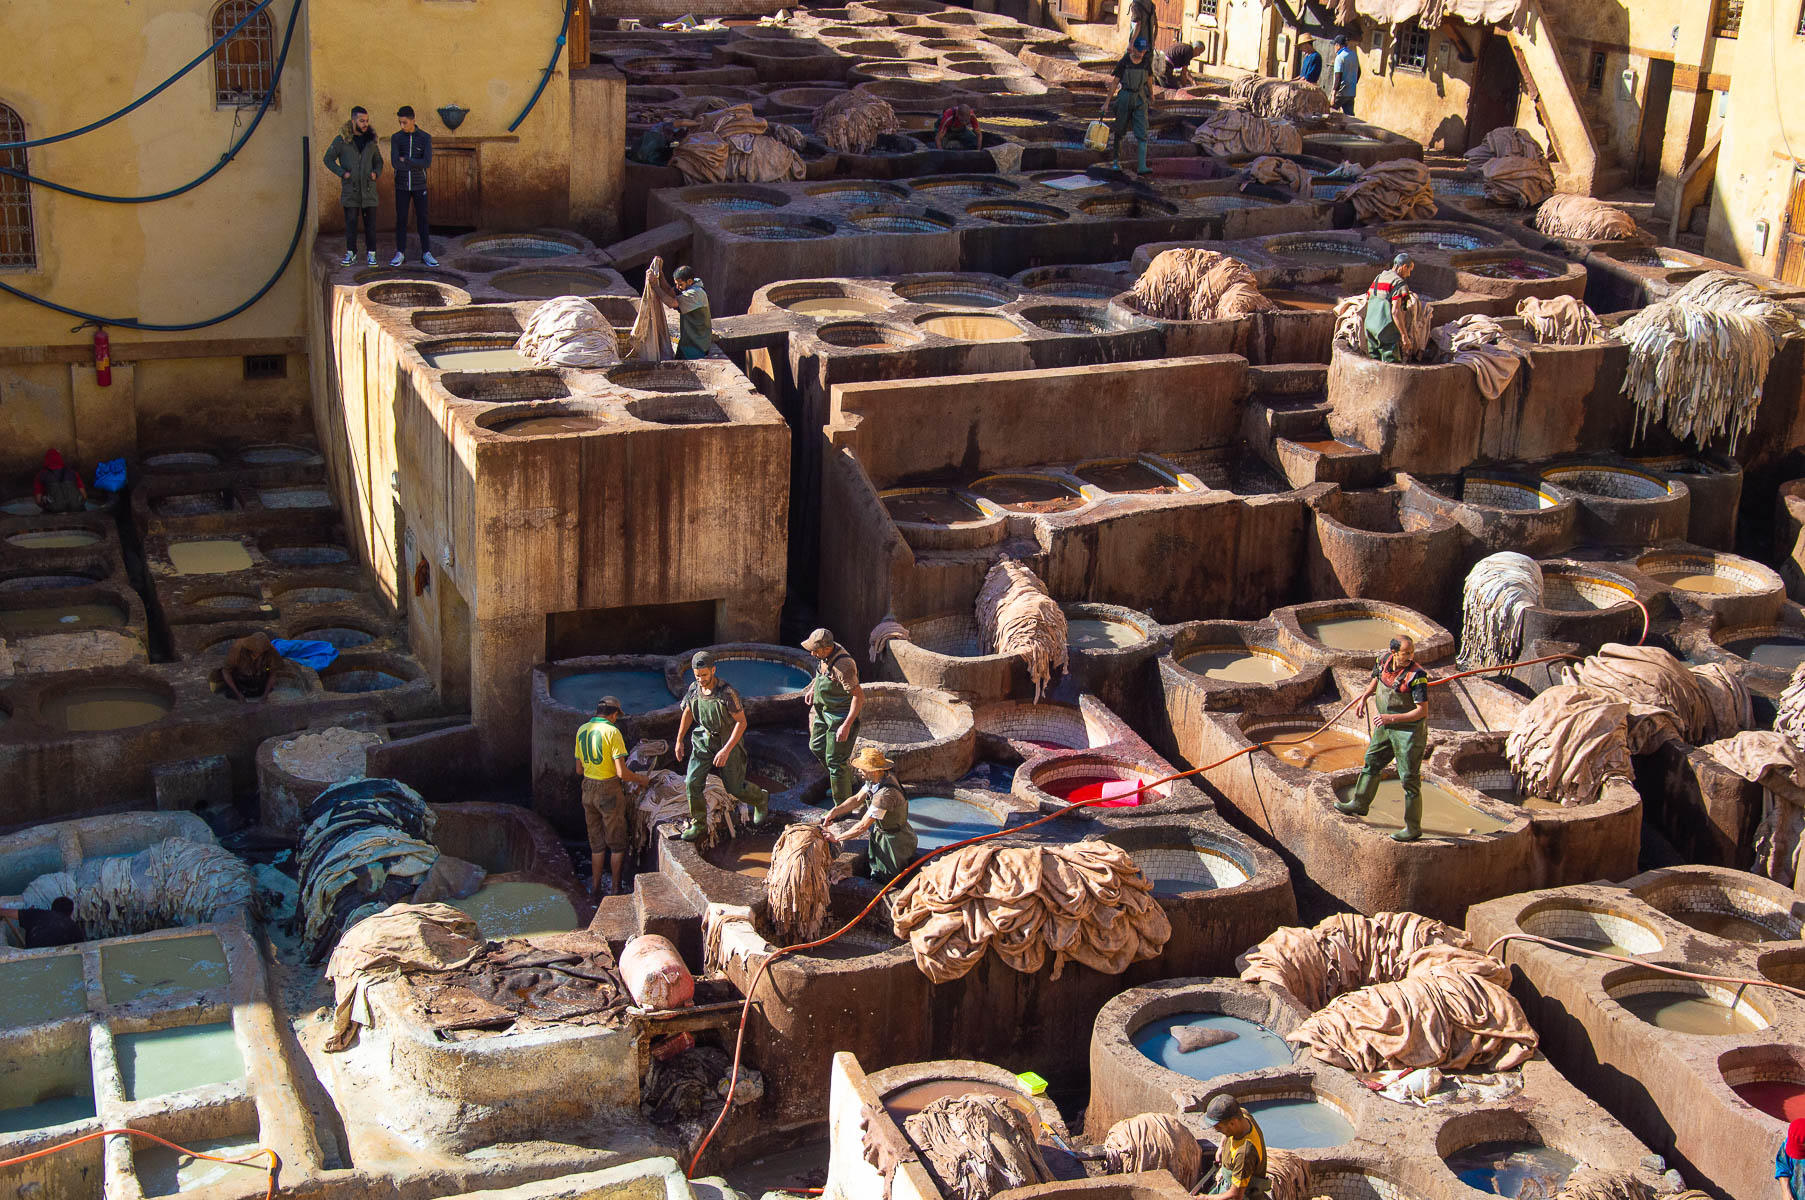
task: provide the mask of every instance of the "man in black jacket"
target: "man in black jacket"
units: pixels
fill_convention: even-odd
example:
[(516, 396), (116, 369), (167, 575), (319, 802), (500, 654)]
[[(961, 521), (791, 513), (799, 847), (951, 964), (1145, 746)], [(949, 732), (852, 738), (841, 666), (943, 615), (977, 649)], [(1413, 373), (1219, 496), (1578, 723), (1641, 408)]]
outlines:
[(410, 204), (414, 210), (423, 263), (428, 266), (439, 265), (431, 250), (428, 210), (427, 172), (432, 156), (432, 136), (416, 127), (414, 108), (404, 105), (397, 112), (399, 130), (391, 136), (390, 157), (395, 179), (396, 251), (390, 262), (391, 267), (402, 266), (406, 256), (408, 211)]

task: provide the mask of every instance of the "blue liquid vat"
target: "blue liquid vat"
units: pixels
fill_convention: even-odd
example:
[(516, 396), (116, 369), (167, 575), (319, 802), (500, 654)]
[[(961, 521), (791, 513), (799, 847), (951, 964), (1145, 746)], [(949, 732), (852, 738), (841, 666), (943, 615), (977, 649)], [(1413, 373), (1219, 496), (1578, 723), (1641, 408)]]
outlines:
[(96, 1116), (95, 1102), (91, 1095), (47, 1098), (31, 1105), (16, 1108), (0, 1109), (0, 1133), (13, 1133), (29, 1131), (90, 1119)]
[(1464, 1184), (1478, 1191), (1516, 1200), (1525, 1200), (1554, 1194), (1578, 1164), (1573, 1157), (1548, 1147), (1527, 1143), (1504, 1142), (1474, 1145), (1447, 1157), (1446, 1162)]
[[(1223, 1014), (1182, 1013), (1152, 1021), (1135, 1032), (1131, 1040), (1136, 1049), (1156, 1064), (1203, 1082), (1224, 1075), (1289, 1065), (1293, 1062), (1292, 1049), (1282, 1039), (1257, 1023)], [(1173, 1034), (1175, 1028), (1194, 1026), (1223, 1030), (1237, 1034), (1234, 1040), (1188, 1052), (1181, 1051)]]
[(735, 688), (743, 699), (791, 694), (809, 686), (811, 675), (800, 668), (782, 663), (759, 659), (737, 658), (722, 658), (717, 663), (717, 675)]
[(591, 714), (602, 695), (612, 695), (620, 701), (627, 716), (636, 715), (668, 707), (677, 702), (667, 686), (663, 671), (647, 669), (621, 669), (576, 674), (553, 680), (549, 686), (551, 697), (560, 704)]
[(909, 800), (909, 820), (917, 836), (919, 849), (923, 852), (979, 835), (993, 832), (1003, 827), (1003, 820), (984, 807), (951, 797), (939, 796), (911, 796)]
[(1314, 1099), (1288, 1099), (1248, 1101), (1245, 1106), (1259, 1124), (1269, 1147), (1284, 1149), (1325, 1148), (1342, 1145), (1352, 1139), (1354, 1131), (1350, 1123), (1336, 1110)]

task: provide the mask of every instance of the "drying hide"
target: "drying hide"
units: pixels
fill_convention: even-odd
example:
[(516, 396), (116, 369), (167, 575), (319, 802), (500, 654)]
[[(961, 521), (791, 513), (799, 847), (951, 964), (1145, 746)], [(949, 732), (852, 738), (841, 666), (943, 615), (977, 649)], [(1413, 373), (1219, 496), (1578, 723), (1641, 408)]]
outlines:
[(788, 825), (778, 838), (772, 852), (766, 885), (773, 927), (786, 946), (812, 941), (824, 931), (828, 917), (835, 850), (820, 826), (811, 822)]
[(1489, 132), (1480, 143), (1466, 150), (1464, 157), (1470, 167), (1477, 168), (1494, 159), (1515, 157), (1526, 158), (1545, 158), (1545, 153), (1540, 145), (1528, 131), (1520, 127), (1499, 127)]
[[(1401, 304), (1394, 306), (1394, 317), (1397, 321), (1402, 357), (1405, 362), (1421, 361), (1426, 351), (1433, 345), (1430, 326), (1433, 311), (1413, 289), (1405, 292)], [(1368, 356), (1364, 323), (1367, 296), (1364, 292), (1339, 299), (1334, 308), (1334, 340), (1341, 348), (1362, 356)]]
[(359, 1026), (374, 1026), (374, 1017), (366, 996), (369, 985), (415, 972), (437, 972), (465, 965), (480, 953), (485, 943), (472, 916), (445, 904), (398, 905), (368, 918), (346, 932), (331, 957), (324, 975), (335, 985), (334, 1031), (323, 1048), (332, 1052), (345, 1050), (356, 1040)]
[(429, 808), (414, 790), (393, 779), (355, 779), (327, 787), (306, 809), (298, 857), (300, 893), (298, 913), (303, 919), (303, 951), (310, 963), (322, 960), (343, 931), (361, 919), (411, 897), (430, 874), (440, 854), (430, 840), (436, 822)]
[(855, 91), (848, 91), (829, 100), (815, 111), (813, 121), (815, 132), (830, 149), (840, 153), (864, 154), (870, 152), (882, 134), (899, 132), (901, 127), (893, 108), (882, 99)]
[(763, 133), (737, 133), (725, 135), (698, 128), (686, 135), (673, 151), (670, 164), (678, 169), (688, 183), (769, 182), (802, 179), (806, 173), (806, 166), (796, 151), (782, 141)]
[(1267, 78), (1251, 72), (1235, 79), (1229, 87), (1229, 102), (1244, 106), (1257, 116), (1289, 121), (1324, 116), (1330, 111), (1329, 97), (1321, 87), (1303, 80)]
[(1270, 1186), (1270, 1200), (1311, 1200), (1310, 1175), (1308, 1162), (1293, 1152), (1273, 1147), (1267, 1147), (1267, 1173)]
[(1468, 574), (1463, 587), (1463, 625), (1459, 662), (1465, 667), (1497, 666), (1514, 661), (1520, 651), (1524, 610), (1542, 602), (1544, 583), (1541, 568), (1535, 560), (1519, 553), (1506, 551), (1490, 555), (1475, 564)]
[(874, 661), (878, 659), (884, 647), (892, 640), (911, 641), (912, 637), (908, 628), (895, 620), (893, 616), (888, 615), (871, 632), (868, 647), (868, 657)]
[(1035, 703), (1039, 702), (1056, 669), (1062, 672), (1067, 669), (1067, 620), (1062, 610), (1030, 568), (1006, 557), (990, 567), (976, 600), (976, 618), (981, 641), (987, 653), (1019, 655), (1024, 661), (1035, 687)]
[(611, 324), (591, 302), (576, 296), (564, 296), (544, 302), (534, 311), (515, 347), (536, 366), (587, 369), (616, 365), (619, 361), (617, 340)]
[(1524, 208), (1536, 208), (1554, 194), (1554, 177), (1547, 161), (1539, 155), (1535, 157), (1510, 156), (1491, 159), (1481, 167), (1484, 192), (1487, 199), (1496, 204)]
[(1363, 171), (1357, 181), (1343, 193), (1341, 199), (1352, 204), (1359, 222), (1368, 224), (1432, 218), (1438, 209), (1429, 169), (1417, 160), (1399, 159), (1377, 164)]
[(1538, 345), (1575, 346), (1604, 343), (1611, 340), (1611, 334), (1593, 310), (1574, 296), (1561, 295), (1547, 298), (1530, 297), (1518, 302), (1516, 315), (1525, 322), (1528, 330)]
[(1451, 363), (1468, 367), (1474, 374), (1481, 392), (1487, 400), (1498, 400), (1515, 380), (1524, 362), (1524, 352), (1492, 317), (1476, 314), (1468, 314), (1436, 329), (1432, 336), (1439, 350)]
[(410, 972), (396, 985), (415, 1025), (440, 1034), (481, 1030), (493, 1033), (525, 1033), (536, 1029), (619, 1024), (633, 1001), (605, 938), (583, 930), (485, 942), (472, 959), (431, 972)]
[(1202, 1174), (1202, 1150), (1196, 1137), (1180, 1119), (1170, 1114), (1148, 1113), (1125, 1118), (1111, 1127), (1102, 1145), (1108, 1173), (1115, 1175), (1157, 1170), (1168, 1170), (1187, 1191), (1192, 1190)]
[(1130, 289), (1135, 306), (1148, 316), (1170, 320), (1237, 320), (1251, 314), (1276, 309), (1276, 305), (1260, 293), (1255, 276), (1244, 262), (1213, 250), (1181, 247), (1160, 252)]
[(1632, 778), (1628, 733), (1631, 704), (1577, 684), (1560, 684), (1543, 690), (1519, 713), (1506, 742), (1505, 754), (1524, 794), (1552, 799), (1564, 804), (1580, 804), (1594, 801), (1606, 778)]
[(1630, 360), (1621, 389), (1638, 410), (1636, 437), (1649, 426), (1662, 425), (1677, 438), (1695, 440), (1702, 446), (1727, 433), (1729, 453), (1734, 454), (1739, 438), (1752, 428), (1772, 358), (1782, 339), (1799, 333), (1799, 320), (1751, 285), (1729, 273), (1712, 271), (1698, 277), (1665, 299), (1646, 306), (1622, 323), (1618, 335), (1630, 348)]
[(769, 129), (765, 119), (755, 116), (749, 103), (743, 103), (705, 112), (694, 123), (696, 129), (724, 137), (764, 134)]
[(1805, 751), (1805, 662), (1794, 669), (1790, 680), (1777, 703), (1777, 710), (1773, 727), (1775, 731), (1783, 734), (1798, 748)]
[[(1501, 25), (1513, 22), (1520, 8), (1523, 0), (1354, 0), (1353, 7), (1358, 14), (1380, 25), (1407, 25), (1414, 22), (1424, 29), (1435, 29), (1446, 21), (1457, 20), (1473, 25)], [(1351, 24), (1353, 18), (1341, 19), (1338, 15), (1338, 23)]]
[(1753, 872), (1775, 880), (1790, 888), (1798, 881), (1799, 851), (1805, 828), (1805, 767), (1805, 753), (1785, 733), (1749, 730), (1701, 747), (1704, 754), (1741, 778), (1759, 784), (1763, 790), (1763, 813), (1755, 835)]
[(232, 908), (252, 905), (256, 890), (256, 878), (248, 864), (219, 845), (170, 836), (131, 856), (88, 858), (73, 871), (58, 871), (37, 877), (23, 889), (22, 908), (47, 908), (59, 897), (69, 897), (75, 904), (74, 916), (89, 939), (118, 937), (227, 919)]
[[(1549, 1194), (1549, 1200), (1654, 1200), (1656, 1193), (1649, 1185), (1632, 1175), (1584, 1165), (1579, 1165)], [(1668, 1196), (1666, 1200), (1706, 1200), (1705, 1193), (1687, 1191)]]
[[(648, 775), (649, 782), (644, 785), (626, 784), (632, 805), (629, 812), (634, 847), (641, 850), (648, 846), (660, 826), (687, 823), (689, 814), (685, 777), (672, 770), (653, 770)], [(726, 791), (717, 774), (710, 772), (704, 788), (707, 821), (702, 844), (711, 845), (731, 839), (739, 834), (738, 801)]]
[(1239, 958), (1242, 981), (1268, 984), (1286, 992), (1314, 1012), (1338, 996), (1373, 983), (1400, 978), (1414, 953), (1428, 946), (1448, 946), (1473, 949), (1464, 931), (1415, 913), (1380, 913), (1371, 917), (1347, 913), (1328, 916), (1312, 928), (1281, 927)]
[(1298, 128), (1288, 122), (1270, 119), (1235, 109), (1220, 109), (1199, 125), (1191, 141), (1210, 157), (1225, 158), (1246, 155), (1293, 155), (1302, 153), (1302, 135)]
[(928, 862), (896, 895), (891, 912), (896, 936), (909, 939), (918, 968), (936, 985), (965, 976), (991, 948), (1009, 967), (1026, 974), (1036, 973), (1052, 955), (1052, 979), (1057, 980), (1069, 960), (1107, 974), (1121, 974), (1130, 964), (1157, 956), (1172, 933), (1170, 924), (1148, 881), (1124, 849), (1104, 842), (1084, 842), (1057, 846), (1003, 847), (988, 842), (946, 852)]
[(904, 1121), (905, 1132), (944, 1195), (959, 1200), (987, 1200), (999, 1192), (1052, 1182), (1054, 1178), (1039, 1150), (1036, 1131), (1023, 1112), (1003, 1096), (969, 1095), (938, 1098)]
[(1313, 182), (1310, 173), (1300, 164), (1289, 159), (1270, 155), (1257, 158), (1246, 168), (1249, 178), (1255, 182), (1284, 187), (1300, 199), (1310, 199), (1313, 193)]
[(1623, 210), (1592, 197), (1572, 194), (1556, 194), (1548, 197), (1537, 209), (1534, 226), (1538, 231), (1553, 237), (1582, 241), (1606, 241), (1623, 240), (1635, 237), (1639, 231), (1635, 220)]
[(1739, 680), (1715, 664), (1692, 668), (1661, 647), (1607, 643), (1595, 654), (1568, 669), (1573, 680), (1599, 693), (1628, 701), (1631, 706), (1630, 752), (1645, 753), (1674, 737), (1696, 746), (1734, 735), (1752, 723), (1752, 705), (1746, 689)]
[(634, 324), (629, 336), (630, 358), (636, 362), (660, 362), (672, 356), (672, 346), (665, 307), (652, 282), (663, 277), (664, 267), (662, 256), (654, 256), (645, 269), (645, 279)]

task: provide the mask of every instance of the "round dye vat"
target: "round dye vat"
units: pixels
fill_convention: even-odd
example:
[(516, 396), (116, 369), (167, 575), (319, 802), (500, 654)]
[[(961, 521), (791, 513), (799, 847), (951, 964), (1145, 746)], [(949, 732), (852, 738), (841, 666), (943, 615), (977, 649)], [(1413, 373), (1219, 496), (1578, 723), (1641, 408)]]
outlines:
[(1222, 888), (1238, 886), (1249, 879), (1249, 873), (1224, 853), (1187, 845), (1142, 848), (1130, 852), (1130, 857), (1153, 886), (1153, 895), (1172, 897), (1197, 894)]
[(1805, 1084), (1782, 1081), (1757, 1081), (1733, 1086), (1732, 1090), (1745, 1102), (1772, 1117), (1787, 1122), (1805, 1118)]
[(44, 701), (42, 713), (49, 722), (71, 732), (108, 731), (139, 726), (159, 720), (171, 710), (172, 702), (155, 692), (128, 686), (96, 686), (79, 688), (57, 693)]
[(882, 1102), (887, 1113), (900, 1124), (905, 1118), (918, 1114), (935, 1100), (951, 1097), (980, 1096), (995, 1096), (1006, 1100), (1021, 1110), (1024, 1115), (1037, 1120), (1031, 1101), (1018, 1091), (994, 1084), (970, 1080), (941, 1079), (917, 1084), (898, 1090), (883, 1097)]
[(843, 296), (828, 296), (795, 300), (781, 305), (788, 311), (822, 319), (841, 319), (867, 315), (883, 311), (886, 306), (874, 300)]
[(906, 302), (939, 308), (965, 309), (998, 307), (1011, 299), (1009, 293), (967, 286), (951, 282), (942, 284), (903, 284), (894, 289)]
[(211, 539), (213, 540), (170, 542), (168, 548), (169, 559), (179, 575), (193, 575), (236, 572), (251, 569), (254, 564), (244, 543), (235, 539)]
[(922, 318), (917, 324), (927, 331), (953, 340), (977, 342), (986, 342), (1006, 340), (1020, 336), (1024, 332), (1013, 323), (1001, 317), (964, 313), (948, 313)]
[(269, 560), (279, 565), (293, 567), (338, 564), (350, 561), (350, 553), (345, 547), (327, 544), (276, 546), (267, 548), (265, 555)]
[(900, 493), (886, 494), (881, 498), (893, 521), (904, 523), (946, 525), (955, 525), (974, 522), (984, 519), (985, 514), (964, 497), (948, 489), (920, 489)]
[(9, 544), (30, 550), (64, 549), (88, 546), (98, 543), (102, 536), (94, 531), (83, 529), (54, 530), (27, 531), (9, 535), (6, 540)]
[(1086, 464), (1075, 469), (1074, 473), (1086, 483), (1111, 493), (1122, 494), (1168, 492), (1178, 490), (1175, 482), (1138, 459)]
[(302, 640), (316, 640), (325, 641), (341, 650), (363, 646), (374, 640), (374, 636), (370, 632), (352, 627), (338, 626), (326, 626), (303, 630), (296, 636)]
[(745, 699), (786, 695), (801, 691), (808, 687), (811, 677), (808, 671), (790, 664), (763, 659), (723, 657), (717, 661), (717, 676), (733, 687)]
[(301, 508), (317, 508), (328, 507), (331, 501), (324, 487), (286, 487), (259, 490), (259, 499), (263, 506), (270, 509)]
[(548, 885), (525, 881), (488, 882), (471, 896), (448, 903), (474, 919), (484, 937), (492, 940), (571, 931), (577, 924), (576, 912), (564, 892)]
[(1651, 572), (1650, 577), (1677, 590), (1713, 594), (1740, 594), (1748, 590), (1731, 579), (1713, 574), (1678, 570)]
[(1306, 730), (1277, 735), (1276, 740), (1282, 744), (1267, 745), (1267, 751), (1286, 763), (1307, 770), (1324, 773), (1330, 773), (1361, 767), (1369, 740), (1355, 733), (1335, 726), (1305, 737)]
[(1111, 776), (1076, 775), (1063, 777), (1040, 785), (1048, 794), (1071, 803), (1095, 802), (1094, 807), (1134, 807), (1144, 802), (1158, 799), (1159, 795), (1151, 790), (1141, 790), (1141, 785), (1151, 781), (1140, 779), (1123, 779)]
[(101, 626), (125, 625), (129, 619), (126, 610), (118, 605), (98, 603), (35, 608), (0, 609), (0, 636), (16, 636), (31, 632), (63, 631)]
[(552, 680), (548, 687), (552, 699), (558, 703), (591, 714), (602, 695), (612, 695), (620, 701), (627, 715), (645, 713), (668, 707), (676, 702), (666, 682), (664, 671), (649, 669), (619, 669), (571, 674)]
[(577, 247), (561, 241), (520, 235), (484, 238), (468, 243), (464, 248), (471, 253), (495, 255), (511, 258), (547, 258), (565, 256), (577, 253)]
[(1013, 511), (1041, 513), (1071, 510), (1086, 503), (1085, 498), (1062, 481), (1045, 477), (1011, 475), (989, 477), (975, 481), (971, 486), (972, 492), (993, 503)]
[(910, 823), (917, 836), (919, 849), (924, 852), (1002, 828), (1004, 823), (1000, 817), (981, 805), (947, 796), (911, 796), (908, 800)]
[(1282, 309), (1298, 311), (1331, 311), (1337, 303), (1333, 299), (1313, 293), (1289, 290), (1266, 290), (1262, 293)]
[(351, 668), (327, 672), (320, 677), (326, 691), (343, 694), (369, 693), (401, 687), (406, 681), (400, 677), (378, 669), (362, 669)]
[(1287, 660), (1273, 652), (1252, 648), (1208, 647), (1184, 657), (1177, 662), (1179, 666), (1208, 678), (1237, 683), (1272, 683), (1295, 676), (1296, 668)]
[(1519, 258), (1466, 265), (1459, 269), (1482, 277), (1511, 280), (1542, 280), (1556, 278), (1559, 273), (1551, 268)]
[(41, 574), (35, 575), (18, 576), (0, 581), (0, 592), (20, 592), (42, 590), (57, 590), (90, 586), (96, 582), (94, 577), (87, 575), (74, 575)]
[(738, 838), (710, 849), (704, 857), (717, 868), (762, 881), (768, 876), (776, 835), (755, 835), (747, 838)]
[(601, 428), (603, 423), (599, 418), (574, 414), (564, 414), (551, 416), (531, 417), (503, 422), (491, 427), (492, 432), (517, 437), (589, 432)]
[(1474, 1145), (1449, 1156), (1444, 1161), (1466, 1186), (1481, 1192), (1517, 1200), (1533, 1200), (1554, 1195), (1578, 1164), (1574, 1158), (1552, 1148), (1532, 1143), (1498, 1142)]
[(1688, 992), (1655, 990), (1611, 997), (1641, 1020), (1666, 1030), (1704, 1036), (1728, 1036), (1758, 1031), (1764, 1025), (1747, 1013), (1707, 997)]
[(1347, 1119), (1330, 1106), (1308, 1097), (1245, 1101), (1244, 1107), (1259, 1124), (1267, 1146), (1287, 1150), (1335, 1147), (1353, 1139), (1354, 1129)]
[(422, 354), (428, 366), (444, 370), (469, 371), (512, 371), (533, 369), (534, 364), (512, 345), (448, 349)]
[[(1273, 1032), (1254, 1022), (1218, 1013), (1182, 1013), (1154, 1020), (1132, 1034), (1130, 1040), (1137, 1050), (1158, 1065), (1202, 1082), (1219, 1076), (1290, 1065), (1293, 1061), (1291, 1048)], [(1181, 1029), (1202, 1029), (1225, 1032), (1234, 1035), (1230, 1040), (1186, 1051), (1183, 1047)]]
[(1785, 940), (1781, 934), (1755, 921), (1736, 914), (1706, 910), (1680, 910), (1669, 914), (1682, 923), (1700, 932), (1728, 940), (1754, 943), (1779, 940)]
[(312, 461), (320, 457), (315, 451), (303, 447), (277, 444), (248, 447), (240, 452), (240, 457), (245, 463), (261, 465)]
[(1141, 630), (1124, 622), (1086, 618), (1068, 619), (1067, 645), (1075, 650), (1107, 650), (1124, 648), (1140, 644), (1146, 638)]
[(1350, 615), (1301, 622), (1302, 633), (1332, 649), (1378, 653), (1387, 649), (1392, 638), (1402, 635), (1415, 635), (1413, 631), (1384, 618)]
[(553, 298), (569, 295), (589, 295), (604, 290), (611, 282), (604, 276), (582, 271), (524, 271), (502, 275), (492, 281), (499, 290), (508, 294), (534, 298)]
[(1332, 241), (1324, 241), (1273, 246), (1267, 247), (1272, 253), (1287, 260), (1308, 265), (1340, 267), (1352, 264), (1378, 261), (1380, 256), (1364, 247), (1350, 243), (1339, 243)]
[[(1505, 828), (1507, 823), (1473, 808), (1458, 797), (1436, 783), (1425, 779), (1421, 783), (1422, 796), (1421, 828), (1424, 835), (1447, 837), (1493, 833)], [(1371, 809), (1361, 820), (1373, 827), (1389, 831), (1403, 828), (1403, 785), (1394, 778), (1380, 781)], [(1349, 781), (1336, 789), (1339, 798), (1346, 799), (1352, 796), (1354, 781)]]
[(1026, 289), (1040, 296), (1081, 299), (1108, 299), (1126, 288), (1113, 288), (1104, 284), (1057, 278), (1047, 282), (1031, 285)]
[(1789, 672), (1805, 661), (1805, 638), (1780, 636), (1782, 637), (1743, 639), (1725, 644), (1725, 649), (1756, 664), (1775, 668)]

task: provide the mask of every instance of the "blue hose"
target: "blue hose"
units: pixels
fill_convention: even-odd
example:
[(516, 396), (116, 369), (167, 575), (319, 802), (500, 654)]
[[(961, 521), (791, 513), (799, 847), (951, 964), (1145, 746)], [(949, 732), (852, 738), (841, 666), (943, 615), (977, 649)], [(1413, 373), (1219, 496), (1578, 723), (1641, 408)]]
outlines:
[(276, 270), (252, 296), (225, 313), (203, 320), (179, 324), (165, 324), (145, 322), (132, 318), (117, 318), (98, 315), (59, 304), (23, 291), (0, 279), (0, 291), (41, 307), (81, 319), (85, 323), (148, 332), (186, 332), (222, 323), (244, 312), (263, 298), (273, 287), (291, 263), (302, 237), (309, 205), (312, 164), (309, 138), (304, 136), (301, 141), (301, 195), (295, 224), (288, 249)]
[(539, 82), (528, 102), (521, 112), (507, 128), (508, 132), (512, 133), (523, 123), (535, 106), (555, 70), (558, 59), (567, 42), (567, 32), (574, 9), (575, 0), (566, 0), (564, 14), (551, 56)]
[(139, 204), (156, 202), (175, 197), (199, 187), (226, 167), (250, 140), (267, 112), (280, 83), (300, 9), (304, 0), (295, 0), (269, 86), (253, 118), (240, 137), (214, 165), (200, 176), (181, 186), (152, 195), (129, 197), (96, 193), (64, 185), (9, 168), (0, 167), (0, 175), (19, 179), (36, 186), (85, 199), (114, 204)]
[(254, 17), (269, 6), (274, 0), (259, 0), (255, 7), (242, 19), (198, 56), (158, 85), (115, 112), (80, 128), (42, 138), (0, 143), (0, 150), (23, 149), (60, 142), (80, 136), (118, 120), (150, 100), (190, 72), (233, 37)]

